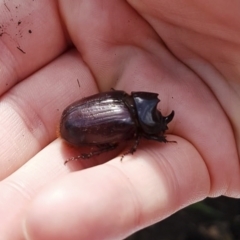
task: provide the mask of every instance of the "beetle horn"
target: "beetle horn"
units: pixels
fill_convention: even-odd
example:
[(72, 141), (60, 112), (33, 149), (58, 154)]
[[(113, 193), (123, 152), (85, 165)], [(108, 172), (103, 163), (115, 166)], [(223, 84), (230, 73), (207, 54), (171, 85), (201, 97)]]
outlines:
[(173, 110), (169, 115), (165, 117), (165, 121), (167, 124), (172, 121), (173, 118), (175, 113), (174, 112)]

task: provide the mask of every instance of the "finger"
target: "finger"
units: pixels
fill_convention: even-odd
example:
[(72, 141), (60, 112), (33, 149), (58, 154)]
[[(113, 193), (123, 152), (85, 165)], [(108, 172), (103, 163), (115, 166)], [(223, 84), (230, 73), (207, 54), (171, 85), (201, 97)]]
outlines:
[(194, 202), (206, 197), (210, 189), (210, 179), (204, 162), (198, 152), (187, 142), (173, 136), (171, 137), (178, 141), (178, 144), (168, 144), (163, 146), (159, 143), (147, 144), (133, 155), (129, 155), (121, 162), (119, 158), (100, 166), (70, 174), (57, 182), (49, 186), (42, 192), (37, 197), (33, 202), (26, 216), (25, 223), (25, 229), (30, 240), (31, 239), (123, 239), (131, 233), (156, 222), (162, 219), (186, 205)]
[[(67, 53), (19, 84), (5, 95), (1, 100), (0, 110), (1, 114), (0, 125), (0, 178), (2, 179), (12, 173), (53, 140), (56, 138), (59, 121), (62, 112), (64, 108), (75, 100), (93, 93), (97, 89), (93, 78), (88, 69), (82, 61), (80, 56), (76, 52), (72, 51)], [(78, 86), (77, 79), (79, 79), (80, 87)]]
[(0, 95), (5, 92), (18, 82), (22, 80), (29, 75), (52, 60), (66, 49), (68, 43), (62, 27), (60, 18), (58, 14), (57, 1), (26, 1), (19, 3), (19, 1), (4, 1), (2, 0), (0, 4), (0, 20), (1, 24), (0, 29), (0, 63), (1, 67), (0, 84)]
[(104, 158), (100, 161), (96, 159), (92, 159), (84, 161), (72, 162), (65, 165), (64, 163), (67, 158), (78, 155), (79, 153), (79, 149), (69, 149), (72, 151), (65, 151), (64, 145), (60, 139), (54, 141), (43, 149), (11, 175), (0, 182), (0, 196), (2, 196), (0, 203), (0, 227), (1, 237), (4, 239), (23, 239), (22, 234), (21, 223), (23, 215), (27, 208), (30, 202), (41, 189), (64, 176), (70, 172), (96, 166), (97, 163), (102, 163), (109, 159), (113, 159), (113, 153), (106, 154)]
[(2, 223), (0, 226), (1, 237), (4, 239), (23, 239), (21, 227), (21, 219), (23, 214), (29, 203), (40, 190), (42, 188), (47, 185), (52, 181), (58, 178), (67, 174), (71, 170), (64, 166), (61, 151), (58, 151), (59, 147), (60, 141), (55, 141), (42, 150), (23, 166), (19, 170), (15, 172), (7, 178), (0, 182), (0, 193), (1, 197), (0, 206), (0, 222)]

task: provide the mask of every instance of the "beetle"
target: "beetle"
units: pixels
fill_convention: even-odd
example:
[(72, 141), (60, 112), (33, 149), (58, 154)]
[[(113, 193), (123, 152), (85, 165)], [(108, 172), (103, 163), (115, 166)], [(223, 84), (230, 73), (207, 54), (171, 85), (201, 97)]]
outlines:
[(174, 110), (167, 116), (163, 116), (160, 111), (157, 110), (157, 104), (159, 103), (158, 94), (149, 92), (131, 92), (130, 95), (123, 91), (113, 89), (113, 91), (99, 93), (82, 99), (75, 102), (70, 105), (63, 111), (60, 122), (60, 134), (61, 138), (71, 145), (78, 147), (81, 146), (88, 146), (95, 147), (95, 150), (88, 153), (83, 153), (77, 157), (67, 160), (66, 162), (73, 159), (87, 159), (105, 152), (113, 150), (123, 141), (130, 140), (134, 140), (134, 144), (122, 157), (129, 153), (133, 154), (136, 150), (138, 146), (140, 138), (144, 138), (164, 143), (169, 142), (164, 135), (165, 132), (168, 128), (167, 124), (171, 122), (174, 116)]

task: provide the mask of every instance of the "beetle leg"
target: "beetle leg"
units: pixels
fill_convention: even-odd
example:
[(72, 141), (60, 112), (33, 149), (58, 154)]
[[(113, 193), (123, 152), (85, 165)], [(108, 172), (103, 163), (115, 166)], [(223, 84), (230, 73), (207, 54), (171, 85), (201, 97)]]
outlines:
[(133, 154), (136, 150), (139, 144), (140, 138), (140, 136), (138, 135), (135, 140), (135, 143), (134, 144), (129, 151), (129, 153)]
[(169, 141), (165, 138), (167, 137), (163, 135), (144, 135), (145, 138), (149, 140), (152, 140), (160, 142), (168, 143), (172, 142), (173, 143), (178, 143), (175, 141)]
[(139, 144), (140, 138), (140, 137), (138, 134), (135, 139), (134, 145), (126, 152), (122, 155), (120, 160), (122, 161), (125, 155), (129, 154), (133, 154), (136, 150)]
[(84, 153), (76, 157), (74, 157), (67, 159), (64, 163), (64, 165), (70, 161), (74, 160), (87, 159), (88, 159), (94, 156), (101, 154), (101, 153), (113, 150), (118, 146), (118, 143), (114, 143), (116, 144), (101, 144), (96, 146), (100, 149), (93, 151), (92, 151), (89, 153)]

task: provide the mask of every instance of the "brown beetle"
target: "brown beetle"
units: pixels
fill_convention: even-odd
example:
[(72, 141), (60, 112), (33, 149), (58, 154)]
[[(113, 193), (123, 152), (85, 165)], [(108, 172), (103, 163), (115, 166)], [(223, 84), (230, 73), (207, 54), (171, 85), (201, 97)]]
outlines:
[(130, 95), (123, 91), (110, 91), (93, 95), (75, 102), (66, 108), (63, 112), (60, 123), (60, 136), (71, 145), (78, 146), (84, 146), (84, 145), (97, 147), (95, 148), (97, 149), (88, 153), (83, 153), (76, 158), (86, 159), (104, 152), (114, 150), (122, 141), (134, 139), (134, 143), (127, 153), (134, 153), (136, 150), (141, 137), (151, 140), (162, 142), (168, 142), (164, 134), (167, 129), (168, 129), (167, 124), (172, 121), (174, 114), (173, 110), (166, 118), (157, 109), (157, 105), (159, 101), (157, 93), (143, 92), (132, 92)]

